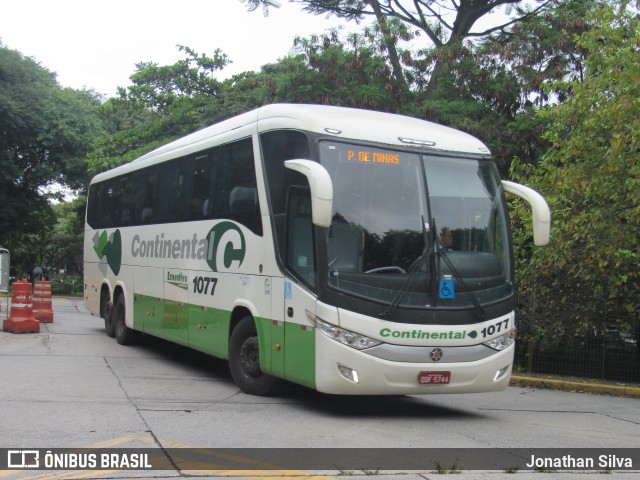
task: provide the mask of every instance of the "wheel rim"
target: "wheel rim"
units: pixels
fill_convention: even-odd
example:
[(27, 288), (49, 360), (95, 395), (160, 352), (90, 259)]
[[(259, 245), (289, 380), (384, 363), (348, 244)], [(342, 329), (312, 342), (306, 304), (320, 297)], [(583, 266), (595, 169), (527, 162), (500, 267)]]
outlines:
[(259, 349), (258, 338), (254, 336), (255, 337), (248, 337), (243, 343), (240, 349), (240, 365), (242, 370), (246, 376), (254, 379), (259, 378), (262, 374), (259, 364)]

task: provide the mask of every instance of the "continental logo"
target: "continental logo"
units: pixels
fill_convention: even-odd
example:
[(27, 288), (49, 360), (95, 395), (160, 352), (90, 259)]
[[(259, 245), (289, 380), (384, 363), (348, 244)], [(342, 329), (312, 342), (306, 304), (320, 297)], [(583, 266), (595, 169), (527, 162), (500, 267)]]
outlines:
[(131, 255), (135, 258), (180, 259), (205, 260), (213, 272), (239, 268), (244, 260), (246, 252), (246, 243), (245, 238), (241, 230), (235, 223), (224, 221), (214, 226), (209, 232), (205, 238), (200, 238), (195, 233), (189, 238), (175, 239), (165, 238), (164, 232), (152, 238), (142, 238), (139, 234), (134, 235), (131, 245)]
[(106, 258), (107, 264), (114, 274), (118, 275), (120, 270), (122, 257), (122, 244), (120, 231), (116, 230), (110, 235), (108, 235), (106, 230), (99, 234), (97, 231), (93, 239), (94, 246), (93, 248), (100, 260)]
[(385, 338), (408, 339), (420, 339), (443, 340), (462, 340), (468, 337), (473, 339), (477, 337), (477, 332), (472, 330), (468, 332), (464, 331), (455, 331), (433, 332), (425, 330), (409, 330), (411, 331), (403, 330), (393, 330), (388, 328), (384, 328), (379, 331), (381, 337)]

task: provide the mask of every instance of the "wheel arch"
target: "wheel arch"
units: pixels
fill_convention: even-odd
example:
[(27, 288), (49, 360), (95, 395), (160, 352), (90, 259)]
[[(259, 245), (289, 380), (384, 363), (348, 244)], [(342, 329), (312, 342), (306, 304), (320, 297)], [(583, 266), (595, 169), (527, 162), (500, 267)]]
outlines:
[[(267, 340), (268, 333), (264, 331), (264, 326), (261, 324), (257, 309), (253, 303), (247, 300), (238, 300), (235, 304), (232, 310), (230, 318), (228, 336), (228, 341), (227, 345), (230, 345), (232, 336), (234, 331), (242, 320), (247, 317), (251, 317), (257, 332), (258, 340), (260, 347), (260, 360), (263, 367), (266, 367), (265, 361), (267, 362), (266, 352), (268, 347)], [(227, 349), (227, 359), (228, 357), (229, 349)]]
[(110, 309), (113, 304), (113, 300), (111, 288), (111, 284), (107, 281), (103, 281), (100, 288), (99, 301), (99, 310), (100, 317), (104, 318), (104, 316), (109, 314)]
[(242, 319), (250, 315), (255, 322), (256, 317), (249, 307), (245, 305), (236, 305), (231, 313), (229, 326), (228, 339), (230, 340), (232, 334), (235, 329)]

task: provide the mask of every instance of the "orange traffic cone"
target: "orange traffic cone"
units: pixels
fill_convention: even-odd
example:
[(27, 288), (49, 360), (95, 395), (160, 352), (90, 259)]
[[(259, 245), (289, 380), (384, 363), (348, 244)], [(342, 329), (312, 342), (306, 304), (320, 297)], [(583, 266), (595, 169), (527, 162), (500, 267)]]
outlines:
[(13, 283), (12, 289), (11, 312), (9, 317), (3, 323), (3, 330), (13, 333), (38, 333), (40, 330), (40, 323), (33, 316), (32, 292), (30, 283), (24, 279)]
[(34, 281), (33, 300), (33, 317), (43, 323), (53, 323), (52, 296), (51, 281)]

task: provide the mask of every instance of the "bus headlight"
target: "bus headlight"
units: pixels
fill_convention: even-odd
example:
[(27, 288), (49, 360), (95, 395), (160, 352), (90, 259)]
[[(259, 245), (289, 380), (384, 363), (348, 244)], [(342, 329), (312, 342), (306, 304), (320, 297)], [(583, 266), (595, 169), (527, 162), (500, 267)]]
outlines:
[(362, 350), (379, 345), (383, 342), (333, 325), (323, 320), (307, 311), (307, 318), (316, 328), (326, 336), (343, 344), (358, 350)]
[(501, 336), (488, 341), (482, 344), (495, 350), (500, 351), (505, 349), (512, 345), (515, 342), (516, 332), (515, 330), (511, 330), (511, 331)]

